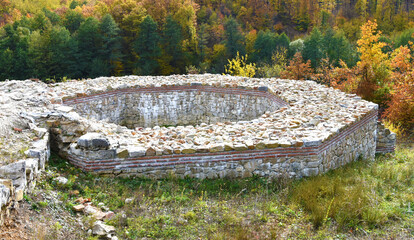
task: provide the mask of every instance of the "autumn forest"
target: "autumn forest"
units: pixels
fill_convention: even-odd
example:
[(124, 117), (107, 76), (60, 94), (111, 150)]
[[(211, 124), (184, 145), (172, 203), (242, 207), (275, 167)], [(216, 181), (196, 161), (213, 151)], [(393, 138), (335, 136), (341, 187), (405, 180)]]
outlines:
[(101, 76), (140, 75), (162, 75), (196, 73), (220, 73), (254, 77), (276, 77), (294, 79), (310, 79), (352, 93), (379, 104), (383, 116), (396, 131), (412, 131), (414, 124), (414, 61), (411, 54), (414, 48), (414, 5), (413, 1), (393, 0), (304, 0), (164, 0), (160, 1), (146, 0), (0, 0), (0, 80), (34, 78), (49, 82)]

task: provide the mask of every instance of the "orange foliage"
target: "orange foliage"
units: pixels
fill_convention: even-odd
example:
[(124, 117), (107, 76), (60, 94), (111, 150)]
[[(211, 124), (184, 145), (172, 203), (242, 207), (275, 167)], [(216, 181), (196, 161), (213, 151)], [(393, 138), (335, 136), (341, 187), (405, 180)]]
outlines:
[(410, 62), (412, 56), (411, 55), (409, 47), (405, 46), (400, 47), (394, 51), (392, 60), (390, 64), (391, 68), (392, 68), (393, 72), (391, 79), (398, 80), (398, 78), (406, 73), (411, 69), (412, 65)]
[(333, 71), (334, 68), (332, 64), (330, 64), (329, 58), (323, 58), (325, 59), (321, 59), (321, 61), (320, 66), (312, 76), (312, 80), (315, 80), (316, 82), (330, 86), (331, 86), (333, 82), (335, 82)]
[(0, 14), (7, 13), (9, 8), (11, 4), (9, 0), (0, 0)]
[(337, 67), (333, 69), (332, 73), (333, 77), (331, 79), (331, 86), (339, 89), (346, 92), (352, 92), (353, 89), (356, 89), (356, 82), (355, 80), (357, 76), (357, 72), (355, 68), (349, 68), (345, 62), (341, 60), (340, 63), (340, 67)]
[(282, 71), (281, 76), (283, 78), (289, 79), (300, 80), (310, 79), (313, 73), (313, 69), (311, 67), (311, 61), (309, 60), (305, 63), (302, 56), (300, 52), (297, 52), (294, 56), (292, 60), (290, 60), (289, 66), (286, 67), (286, 70)]
[(67, 6), (62, 6), (62, 7), (55, 9), (54, 12), (60, 16), (61, 16), (65, 15), (69, 8), (65, 7)]
[(321, 66), (318, 68), (316, 73), (312, 75), (312, 79), (318, 82), (341, 90), (347, 92), (351, 92), (356, 89), (356, 80), (355, 82), (357, 72), (357, 68), (349, 68), (344, 61), (340, 60), (340, 67), (335, 67), (330, 63), (329, 59), (321, 59)]
[(82, 15), (85, 17), (90, 17), (94, 16), (94, 6), (83, 5), (81, 11), (82, 11)]
[(390, 80), (394, 83), (393, 90), (391, 93), (391, 99), (389, 103), (389, 108), (385, 112), (384, 116), (390, 120), (394, 123), (400, 124), (403, 128), (408, 129), (412, 128), (414, 125), (414, 64), (410, 61), (412, 60), (411, 51), (407, 46), (402, 46), (395, 50), (391, 62), (391, 66), (393, 71), (391, 74)]

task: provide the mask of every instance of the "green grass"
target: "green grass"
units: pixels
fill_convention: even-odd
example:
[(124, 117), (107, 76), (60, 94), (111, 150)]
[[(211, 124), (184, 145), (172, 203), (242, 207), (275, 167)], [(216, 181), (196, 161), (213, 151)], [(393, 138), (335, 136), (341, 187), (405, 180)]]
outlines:
[(300, 204), (306, 211), (310, 213), (311, 219), (315, 227), (319, 227), (329, 220), (334, 220), (343, 230), (355, 229), (359, 227), (369, 228), (367, 229), (377, 228), (385, 224), (390, 220), (409, 217), (409, 210), (408, 206), (414, 205), (414, 154), (412, 150), (404, 149), (400, 149), (395, 156), (390, 155), (384, 156), (379, 156), (375, 162), (360, 161), (356, 162), (349, 166), (331, 172), (325, 175), (302, 180), (293, 188), (291, 188), (291, 196), (292, 200)]
[[(162, 180), (153, 180), (137, 178), (112, 178), (96, 176), (85, 173), (69, 165), (63, 160), (53, 155), (49, 168), (53, 172), (57, 172), (69, 178), (69, 184), (60, 187), (48, 178), (40, 184), (44, 189), (59, 189), (61, 198), (69, 210), (78, 196), (91, 197), (96, 204), (102, 202), (117, 214), (109, 223), (117, 227), (117, 235), (122, 239), (137, 239), (141, 238), (162, 239), (270, 239), (290, 238), (295, 239), (318, 239), (333, 238), (338, 239), (354, 237), (361, 238), (414, 238), (414, 152), (412, 148), (400, 147), (395, 154), (389, 154), (376, 157), (376, 161), (357, 161), (347, 166), (330, 172), (324, 175), (298, 180), (282, 179), (270, 182), (262, 178), (204, 180), (171, 178)], [(125, 198), (134, 198), (133, 202), (125, 205)], [(79, 194), (71, 195), (73, 191), (79, 191)]]

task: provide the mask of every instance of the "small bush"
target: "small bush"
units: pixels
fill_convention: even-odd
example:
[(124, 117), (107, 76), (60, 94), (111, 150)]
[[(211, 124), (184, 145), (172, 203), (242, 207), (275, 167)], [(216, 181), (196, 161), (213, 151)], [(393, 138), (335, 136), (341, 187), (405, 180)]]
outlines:
[(252, 77), (255, 75), (256, 71), (256, 65), (253, 63), (247, 64), (247, 61), (248, 55), (242, 56), (239, 55), (239, 52), (237, 52), (237, 55), (235, 59), (228, 60), (228, 64), (225, 67), (225, 73), (235, 76)]

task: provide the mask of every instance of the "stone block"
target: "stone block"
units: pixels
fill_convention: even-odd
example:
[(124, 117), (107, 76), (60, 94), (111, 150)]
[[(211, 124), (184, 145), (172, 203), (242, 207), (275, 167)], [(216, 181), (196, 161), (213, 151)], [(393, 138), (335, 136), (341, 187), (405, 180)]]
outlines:
[(132, 147), (128, 147), (129, 157), (132, 158), (140, 157), (145, 156), (147, 149), (143, 147), (138, 146), (134, 146)]
[(186, 154), (191, 154), (196, 152), (196, 149), (195, 148), (187, 147), (185, 148), (183, 148), (181, 152), (181, 153)]
[(209, 151), (210, 152), (214, 153), (215, 152), (220, 152), (224, 151), (224, 144), (215, 144), (217, 145), (210, 146)]
[(109, 150), (94, 150), (84, 151), (84, 156), (91, 159), (112, 159), (116, 158), (116, 151), (115, 149), (111, 149)]
[(98, 133), (88, 133), (86, 134), (81, 136), (77, 141), (78, 146), (88, 149), (94, 150), (99, 149), (109, 149), (107, 148), (111, 145), (110, 144), (107, 138), (102, 135)]
[(255, 148), (260, 150), (261, 149), (265, 149), (266, 148), (266, 144), (263, 142), (258, 142), (260, 143), (256, 144)]
[(102, 221), (96, 221), (93, 226), (92, 228), (92, 232), (94, 235), (105, 236), (108, 234), (114, 233), (116, 229), (112, 226), (104, 224)]
[(237, 151), (243, 151), (248, 150), (248, 147), (244, 144), (235, 144), (234, 146), (234, 150)]
[(307, 168), (303, 169), (303, 175), (308, 177), (310, 176), (314, 176), (318, 174), (319, 173), (319, 169), (317, 168)]
[(25, 189), (21, 187), (17, 189), (16, 188), (15, 193), (14, 200), (17, 201), (22, 201), (24, 196), (24, 191)]
[(116, 150), (117, 158), (127, 158), (129, 155), (129, 153), (127, 149), (118, 149)]
[(266, 143), (265, 141), (266, 147), (267, 148), (276, 148), (280, 146), (280, 144), (276, 141), (267, 141)]
[(156, 149), (152, 148), (154, 147), (150, 147), (146, 150), (146, 154), (144, 155), (149, 156), (155, 156), (156, 154)]
[(47, 129), (45, 128), (39, 128), (35, 127), (33, 130), (36, 135), (38, 138), (42, 138), (47, 132)]
[(224, 143), (224, 151), (230, 151), (234, 150), (234, 146), (233, 143), (229, 143), (231, 142), (227, 143)]
[(85, 206), (82, 204), (77, 204), (79, 205), (75, 205), (72, 207), (73, 211), (78, 212), (82, 212), (84, 210)]
[[(10, 188), (2, 184), (0, 179), (0, 213), (2, 209), (2, 208), (8, 204), (10, 200), (10, 197), (12, 193), (11, 191), (12, 187)], [(10, 182), (11, 184), (11, 181)]]
[(292, 145), (293, 144), (289, 141), (285, 140), (283, 140), (279, 141), (280, 148), (281, 147), (291, 147)]
[(58, 107), (57, 106), (56, 110), (62, 112), (67, 113), (73, 110), (73, 107), (68, 106), (64, 106), (62, 105)]
[(319, 167), (320, 163), (319, 161), (314, 161), (316, 162), (309, 162), (307, 163), (307, 167), (312, 168), (314, 168)]
[(322, 141), (320, 140), (322, 139), (312, 138), (306, 138), (302, 139), (303, 141), (303, 146), (306, 147), (314, 147), (320, 145)]
[(267, 86), (260, 86), (262, 87), (258, 87), (259, 92), (260, 91), (264, 91), (267, 92), (269, 90)]
[(21, 161), (14, 163), (1, 167), (0, 168), (0, 178), (6, 179), (10, 179), (13, 181), (13, 185), (17, 188), (21, 188), (21, 189), (25, 190), (27, 182), (26, 179), (26, 163), (23, 159)]

